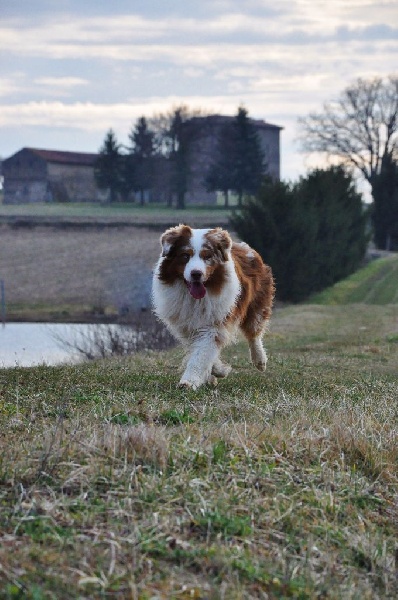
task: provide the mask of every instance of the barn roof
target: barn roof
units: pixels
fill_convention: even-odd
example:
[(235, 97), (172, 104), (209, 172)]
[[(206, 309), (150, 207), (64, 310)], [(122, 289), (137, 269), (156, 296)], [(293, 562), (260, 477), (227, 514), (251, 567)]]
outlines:
[(90, 153), (73, 152), (65, 151), (58, 151), (42, 149), (33, 148), (27, 147), (22, 150), (28, 151), (45, 160), (46, 162), (63, 164), (93, 166), (98, 158), (98, 154)]

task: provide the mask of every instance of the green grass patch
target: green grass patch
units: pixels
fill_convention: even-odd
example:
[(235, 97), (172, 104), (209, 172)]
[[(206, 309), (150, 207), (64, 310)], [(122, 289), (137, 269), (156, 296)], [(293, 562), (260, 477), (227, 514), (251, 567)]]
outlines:
[(314, 304), (331, 305), (335, 305), (359, 303), (371, 305), (375, 305), (398, 304), (398, 255), (394, 255), (387, 258), (376, 259), (346, 279), (323, 291), (311, 297), (309, 303)]
[(189, 205), (183, 210), (161, 204), (149, 204), (142, 206), (138, 203), (114, 203), (110, 204), (94, 202), (92, 203), (40, 203), (9, 205), (0, 204), (0, 218), (27, 218), (31, 217), (35, 219), (42, 218), (56, 219), (60, 221), (68, 219), (100, 220), (117, 221), (121, 219), (128, 223), (130, 222), (138, 224), (142, 222), (150, 223), (155, 222), (159, 223), (172, 221), (173, 223), (190, 219), (195, 220), (214, 217), (215, 212), (221, 217), (230, 214), (229, 210), (220, 205), (208, 206), (199, 205), (193, 206)]

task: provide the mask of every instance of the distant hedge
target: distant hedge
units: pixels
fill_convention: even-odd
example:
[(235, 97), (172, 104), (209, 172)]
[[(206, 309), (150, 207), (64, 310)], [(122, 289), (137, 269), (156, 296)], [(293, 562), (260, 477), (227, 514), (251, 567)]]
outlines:
[(241, 238), (255, 248), (272, 268), (276, 281), (278, 299), (282, 301), (300, 302), (315, 292), (322, 290), (354, 272), (360, 265), (364, 257), (368, 240), (367, 231), (368, 216), (363, 204), (361, 195), (356, 191), (352, 176), (341, 167), (332, 167), (326, 170), (315, 170), (294, 184), (265, 180), (257, 196), (246, 199), (244, 206), (231, 217), (232, 226)]

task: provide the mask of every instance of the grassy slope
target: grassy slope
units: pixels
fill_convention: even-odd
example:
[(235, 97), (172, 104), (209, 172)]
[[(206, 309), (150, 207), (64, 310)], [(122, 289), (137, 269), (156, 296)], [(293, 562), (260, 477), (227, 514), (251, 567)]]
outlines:
[(0, 594), (2, 598), (93, 598), (112, 597), (151, 598), (394, 598), (398, 593), (396, 574), (398, 433), (398, 306), (353, 306), (344, 307), (304, 306), (283, 309), (275, 313), (267, 343), (270, 359), (266, 376), (255, 372), (247, 362), (247, 348), (239, 344), (228, 351), (235, 371), (215, 389), (206, 388), (193, 392), (175, 390), (181, 356), (179, 351), (68, 367), (0, 370), (0, 505)]
[(311, 303), (324, 304), (344, 304), (361, 303), (373, 305), (398, 304), (398, 255), (395, 254), (386, 258), (375, 260), (355, 273), (350, 277), (340, 282), (311, 298)]

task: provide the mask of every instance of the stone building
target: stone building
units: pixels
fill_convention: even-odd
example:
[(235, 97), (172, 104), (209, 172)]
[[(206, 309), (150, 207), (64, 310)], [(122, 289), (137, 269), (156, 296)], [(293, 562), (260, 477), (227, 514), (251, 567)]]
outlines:
[(31, 148), (24, 148), (2, 162), (2, 171), (4, 178), (4, 204), (13, 204), (43, 202), (82, 202), (99, 200), (99, 191), (96, 186), (94, 176), (94, 165), (98, 154), (46, 150)]
[[(206, 175), (211, 165), (216, 151), (221, 130), (227, 125), (232, 124), (236, 117), (231, 116), (210, 115), (202, 117), (194, 117), (191, 122), (199, 133), (192, 147), (190, 155), (189, 184), (186, 199), (187, 204), (214, 204), (217, 200), (217, 193), (206, 191), (205, 180)], [(282, 127), (259, 120), (249, 119), (256, 128), (265, 159), (265, 173), (276, 179), (280, 179), (280, 134)]]

